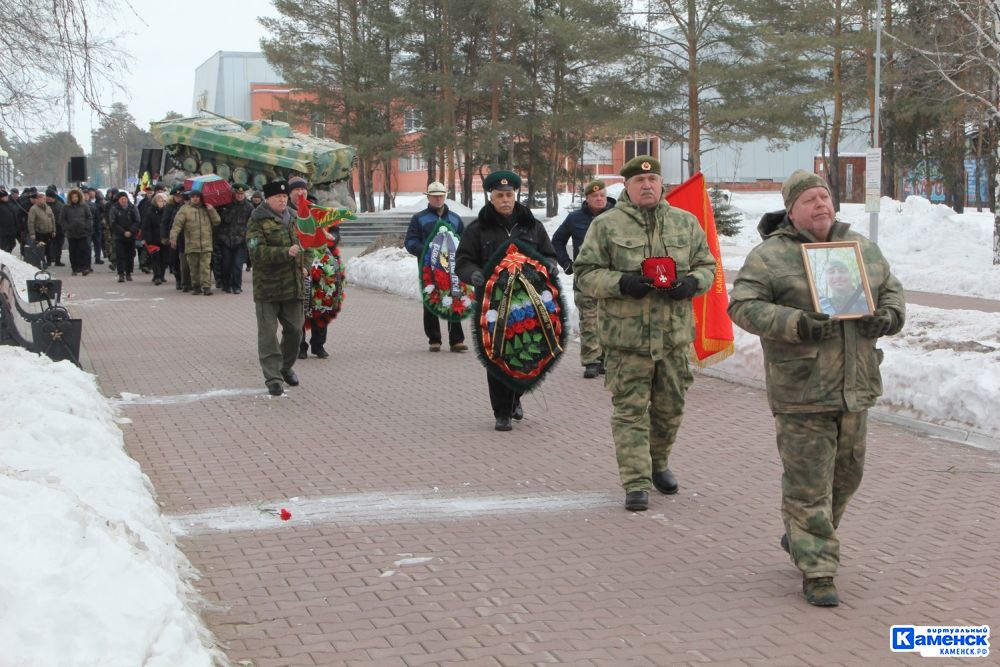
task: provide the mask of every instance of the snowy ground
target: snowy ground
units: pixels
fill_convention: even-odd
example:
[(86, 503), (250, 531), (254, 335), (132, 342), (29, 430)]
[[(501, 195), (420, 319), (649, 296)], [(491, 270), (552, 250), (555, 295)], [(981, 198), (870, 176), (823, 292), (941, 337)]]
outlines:
[[(99, 393), (94, 377), (65, 362), (56, 363), (7, 345), (0, 348), (0, 376), (19, 380), (0, 384), (0, 401), (9, 416), (0, 423), (0, 558), (7, 571), (0, 581), (0, 665), (144, 665), (148, 667), (199, 666), (223, 661), (195, 610), (199, 601), (190, 583), (194, 575), (155, 503), (148, 479), (125, 451), (112, 404)], [(1000, 314), (910, 306), (904, 332), (885, 341), (883, 410), (993, 438), (1000, 438), (1000, 335)], [(884, 199), (879, 243), (908, 289), (1000, 299), (1000, 268), (990, 265), (992, 218), (986, 213), (951, 214), (948, 209), (915, 198), (903, 204)], [(347, 269), (350, 282), (418, 299), (416, 259), (399, 249), (385, 249), (371, 255), (349, 259)], [(781, 208), (780, 196), (735, 194), (733, 204), (748, 214), (740, 235), (723, 241), (724, 262), (730, 282), (757, 239), (754, 226), (763, 212)], [(736, 329), (736, 354), (710, 371), (739, 382), (762, 383), (763, 367), (758, 339)], [(1, 251), (0, 262), (13, 269), (24, 299), (23, 283), (35, 270)], [(841, 217), (866, 234), (868, 217), (859, 206), (847, 205)], [(425, 206), (423, 197), (400, 198), (400, 206), (415, 211)], [(572, 277), (563, 276), (573, 326)], [(565, 216), (566, 210), (545, 223), (550, 235)], [(455, 212), (473, 216), (473, 211), (454, 205)], [(44, 402), (25, 397), (47, 395)]]
[(94, 378), (67, 362), (56, 363), (16, 347), (4, 346), (0, 348), (0, 376), (18, 380), (0, 383), (0, 401), (6, 416), (0, 423), (0, 558), (5, 567), (0, 583), (0, 665), (56, 665), (89, 667), (100, 665), (163, 667), (211, 665), (220, 654), (210, 648), (213, 640), (195, 610), (198, 598), (189, 581), (196, 575), (179, 549), (155, 502), (149, 480), (123, 449), (123, 437), (107, 399), (100, 394)]

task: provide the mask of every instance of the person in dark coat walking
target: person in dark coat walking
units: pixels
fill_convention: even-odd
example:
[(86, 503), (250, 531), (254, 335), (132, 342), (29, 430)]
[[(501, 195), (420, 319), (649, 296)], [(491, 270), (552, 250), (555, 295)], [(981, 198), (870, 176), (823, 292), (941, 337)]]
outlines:
[(247, 186), (239, 183), (233, 186), (233, 202), (220, 210), (222, 221), (217, 235), (222, 257), (222, 290), (227, 293), (240, 294), (242, 290), (243, 266), (247, 258), (246, 241), (247, 225), (255, 207), (246, 199)]
[(49, 186), (45, 193), (46, 203), (52, 211), (56, 224), (56, 228), (52, 243), (47, 246), (48, 259), (49, 263), (55, 266), (61, 267), (66, 265), (61, 260), (63, 247), (65, 238), (65, 232), (62, 225), (61, 218), (61, 212), (64, 205), (55, 186)]
[(93, 264), (98, 265), (103, 264), (102, 255), (104, 240), (104, 200), (99, 191), (95, 188), (87, 188), (83, 190), (92, 214), (93, 229), (91, 240), (94, 256)]
[(164, 235), (164, 218), (166, 203), (166, 195), (159, 191), (151, 198), (151, 202), (142, 218), (141, 229), (141, 236), (143, 245), (149, 258), (149, 262), (153, 275), (152, 281), (154, 285), (161, 285), (165, 280), (165, 273), (169, 259), (168, 254), (170, 249), (169, 240), (169, 231)]
[[(483, 185), (490, 198), (477, 217), (465, 229), (456, 252), (456, 271), (459, 278), (481, 290), (485, 283), (484, 267), (494, 254), (513, 238), (528, 242), (543, 256), (550, 275), (554, 277), (557, 271), (556, 253), (542, 223), (535, 219), (529, 208), (516, 201), (521, 182), (520, 177), (513, 172), (504, 170), (492, 172), (484, 180)], [(495, 430), (508, 431), (512, 429), (511, 419), (519, 420), (523, 418), (523, 409), (520, 401), (521, 395), (487, 373), (487, 379), (491, 404), (496, 422)]]
[[(615, 207), (616, 200), (608, 197), (605, 183), (601, 180), (592, 180), (585, 188), (585, 201), (579, 209), (569, 214), (553, 235), (552, 240), (558, 259), (566, 274), (573, 274), (573, 262), (579, 253), (592, 220), (598, 215)], [(581, 293), (574, 283), (574, 300), (579, 318), (581, 345), (581, 363), (584, 367), (584, 377), (590, 379), (604, 373), (604, 354), (599, 342), (597, 323), (598, 301)], [(571, 238), (573, 246), (573, 257), (571, 261), (566, 249), (567, 243)]]
[(118, 274), (118, 282), (131, 281), (135, 257), (135, 238), (140, 230), (140, 219), (137, 209), (129, 200), (127, 192), (123, 190), (117, 193), (117, 198), (110, 210), (109, 218), (115, 246), (115, 262)]
[[(413, 215), (409, 224), (404, 243), (406, 250), (419, 259), (424, 249), (425, 243), (439, 220), (444, 220), (450, 223), (457, 236), (461, 237), (463, 230), (463, 222), (458, 215), (450, 211), (445, 203), (447, 191), (441, 182), (432, 182), (425, 193), (428, 201), (428, 207)], [(424, 307), (423, 312), (423, 325), (431, 353), (441, 350), (442, 338), (439, 318)], [(465, 343), (461, 322), (448, 322), (449, 348), (454, 352), (465, 352), (468, 348)]]
[(81, 274), (86, 275), (92, 272), (90, 260), (90, 239), (93, 229), (93, 218), (91, 210), (80, 189), (74, 188), (68, 193), (68, 203), (62, 207), (59, 220), (60, 225), (68, 242), (70, 263), (73, 275)]
[(4, 189), (0, 188), (0, 250), (11, 253), (16, 245), (18, 228), (17, 221), (18, 215), (18, 211), (15, 204), (11, 200), (10, 193)]

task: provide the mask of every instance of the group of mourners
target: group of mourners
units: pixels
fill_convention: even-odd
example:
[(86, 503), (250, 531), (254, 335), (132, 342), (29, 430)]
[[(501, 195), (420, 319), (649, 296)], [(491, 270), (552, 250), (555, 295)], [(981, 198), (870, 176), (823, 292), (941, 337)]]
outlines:
[[(696, 216), (667, 203), (659, 162), (651, 156), (637, 156), (623, 166), (624, 189), (617, 200), (608, 197), (603, 180), (587, 183), (581, 208), (568, 216), (550, 240), (544, 227), (517, 198), (521, 179), (511, 171), (493, 172), (483, 180), (488, 200), (474, 221), (463, 226), (445, 206), (445, 186), (434, 182), (427, 189), (428, 207), (412, 217), (405, 247), (417, 257), (439, 220), (451, 221), (459, 240), (455, 258), (458, 278), (475, 287), (479, 306), (473, 326), (481, 356), (489, 357), (501, 347), (487, 336), (497, 331), (495, 312), (486, 302), (510, 287), (502, 268), (513, 264), (496, 256), (529, 252), (552, 282), (560, 270), (574, 276), (573, 290), (580, 321), (580, 356), (584, 379), (603, 375), (612, 400), (611, 429), (627, 511), (647, 510), (650, 489), (671, 496), (680, 486), (668, 463), (683, 417), (686, 393), (693, 381), (688, 355), (695, 333), (692, 300), (712, 287), (718, 265)], [(778, 450), (782, 463), (782, 515), (785, 531), (778, 542), (802, 574), (803, 596), (814, 606), (837, 606), (840, 598), (833, 580), (841, 557), (837, 530), (849, 500), (860, 485), (865, 457), (868, 411), (882, 391), (878, 338), (900, 332), (906, 318), (903, 290), (877, 245), (837, 220), (829, 186), (820, 176), (799, 169), (785, 181), (782, 191), (785, 209), (764, 216), (758, 227), (763, 240), (748, 256), (735, 281), (728, 311), (734, 323), (759, 337), (764, 351), (768, 402), (775, 419)], [(801, 249), (804, 243), (857, 243), (872, 292), (872, 308), (835, 318), (815, 305)], [(508, 431), (524, 417), (522, 373), (488, 364), (487, 382), (496, 431)], [(424, 313), (424, 329), (431, 352), (441, 350), (442, 332), (436, 319)], [(448, 337), (452, 351), (465, 349), (461, 323), (449, 322)], [(643, 267), (669, 263), (673, 276), (662, 285)]]
[[(521, 178), (511, 170), (492, 171), (484, 180), (487, 202), (467, 226), (445, 205), (446, 187), (437, 181), (427, 187), (428, 206), (411, 219), (404, 246), (419, 258), (427, 283), (423, 326), (430, 352), (440, 352), (444, 340), (438, 317), (446, 312), (449, 348), (456, 353), (467, 351), (460, 313), (472, 312), (476, 346), (487, 367), (487, 385), (496, 431), (509, 431), (526, 416), (520, 399), (562, 350), (566, 332), (558, 272), (574, 276), (574, 297), (580, 316), (581, 362), (585, 379), (602, 375), (612, 401), (611, 430), (627, 511), (647, 510), (652, 490), (671, 496), (680, 486), (669, 461), (681, 425), (687, 391), (693, 381), (688, 352), (695, 334), (692, 301), (714, 284), (718, 265), (696, 216), (667, 203), (658, 160), (638, 155), (620, 170), (625, 186), (617, 200), (609, 198), (603, 180), (588, 183), (582, 207), (565, 219), (551, 241), (542, 223), (518, 200)], [(840, 599), (833, 580), (841, 557), (837, 530), (850, 499), (861, 483), (865, 457), (868, 411), (882, 391), (878, 338), (900, 332), (906, 319), (903, 290), (877, 245), (837, 220), (829, 186), (820, 176), (800, 169), (783, 184), (784, 210), (764, 215), (758, 227), (763, 240), (747, 257), (731, 291), (728, 313), (734, 323), (760, 338), (765, 360), (767, 396), (776, 424), (777, 446), (783, 467), (781, 512), (785, 531), (778, 542), (801, 572), (804, 597), (815, 606), (836, 606)], [(55, 206), (49, 193), (31, 193), (24, 243), (56, 245), (56, 220), (62, 220), (74, 273), (90, 273), (89, 242), (77, 241), (101, 215), (115, 240), (111, 261), (121, 280), (130, 281), (136, 247), (145, 249), (154, 283), (161, 284), (169, 267), (179, 289), (211, 295), (213, 254), (221, 248), (216, 284), (238, 295), (243, 262), (252, 263), (259, 360), (268, 392), (276, 396), (300, 382), (292, 366), (309, 351), (324, 359), (327, 326), (344, 299), (337, 227), (326, 229), (327, 248), (304, 251), (296, 235), (295, 210), (309, 195), (304, 179), (269, 182), (249, 203), (239, 185), (232, 205), (218, 211), (203, 203), (199, 192), (154, 192), (136, 208), (125, 194), (112, 192), (102, 211), (92, 191), (71, 190), (66, 207)], [(803, 243), (856, 243), (871, 291), (871, 308), (833, 316), (816, 304), (802, 253)], [(12, 249), (5, 210), (11, 194), (0, 191), (0, 244)], [(648, 264), (670, 267), (670, 279), (660, 282), (643, 269)], [(480, 308), (466, 309), (474, 298)]]
[(72, 275), (86, 276), (93, 272), (93, 266), (107, 264), (112, 271), (117, 271), (119, 282), (132, 281), (137, 262), (142, 273), (151, 274), (155, 286), (167, 282), (167, 273), (172, 275), (177, 290), (198, 295), (211, 295), (214, 287), (228, 293), (241, 294), (243, 267), (249, 268), (246, 246), (246, 229), (251, 212), (263, 200), (260, 191), (248, 196), (248, 187), (237, 183), (233, 188), (233, 202), (217, 210), (204, 202), (201, 191), (187, 191), (179, 184), (168, 190), (164, 185), (151, 186), (130, 196), (127, 191), (111, 187), (105, 197), (98, 189), (85, 186), (70, 189), (64, 198), (53, 185), (44, 192), (29, 187), (22, 193), (0, 189), (0, 248), (10, 252), (20, 242), (22, 255), (37, 253), (49, 266), (63, 267), (63, 244), (67, 241)]

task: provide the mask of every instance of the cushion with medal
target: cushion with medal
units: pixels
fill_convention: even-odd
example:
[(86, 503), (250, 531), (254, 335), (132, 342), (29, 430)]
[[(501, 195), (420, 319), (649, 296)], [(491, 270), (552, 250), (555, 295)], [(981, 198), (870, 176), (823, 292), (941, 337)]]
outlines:
[(643, 275), (653, 279), (653, 285), (658, 289), (667, 289), (676, 279), (676, 266), (674, 260), (668, 256), (646, 257), (641, 264), (641, 270)]

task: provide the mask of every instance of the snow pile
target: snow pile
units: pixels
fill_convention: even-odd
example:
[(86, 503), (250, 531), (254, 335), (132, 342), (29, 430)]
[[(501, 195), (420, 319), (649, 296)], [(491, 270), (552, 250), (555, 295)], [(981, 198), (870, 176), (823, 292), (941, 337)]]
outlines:
[[(913, 290), (1000, 300), (1000, 266), (992, 264), (993, 231), (994, 221), (992, 213), (970, 210), (960, 216), (947, 206), (933, 204), (924, 198), (911, 196), (904, 203), (882, 197), (878, 226), (878, 242), (894, 273), (908, 290)], [(734, 207), (744, 214), (743, 227), (735, 237), (722, 237), (724, 265), (729, 283), (733, 280), (748, 251), (761, 241), (756, 228), (763, 213), (784, 209), (780, 193), (757, 194), (735, 193), (732, 202)], [(844, 204), (837, 218), (850, 224), (853, 231), (869, 237), (870, 216), (861, 204)]]
[(0, 376), (18, 379), (0, 384), (0, 401), (6, 416), (0, 424), (0, 556), (6, 572), (0, 579), (0, 663), (12, 665), (143, 665), (147, 667), (206, 666), (225, 659), (211, 647), (213, 639), (191, 606), (197, 597), (189, 581), (195, 574), (174, 540), (154, 500), (149, 480), (123, 449), (123, 435), (114, 423), (113, 412), (93, 378), (66, 361), (57, 363), (15, 347), (0, 346)]

